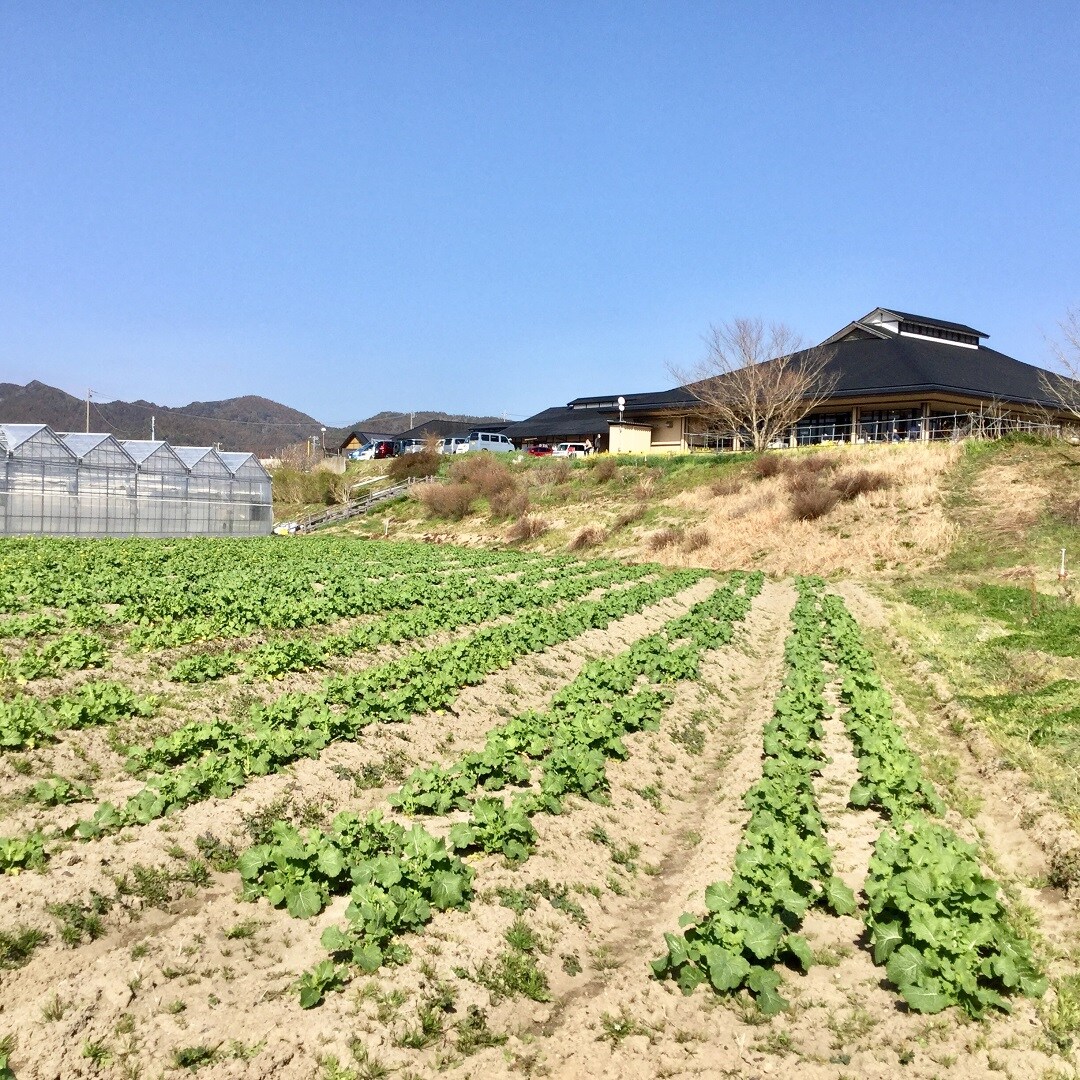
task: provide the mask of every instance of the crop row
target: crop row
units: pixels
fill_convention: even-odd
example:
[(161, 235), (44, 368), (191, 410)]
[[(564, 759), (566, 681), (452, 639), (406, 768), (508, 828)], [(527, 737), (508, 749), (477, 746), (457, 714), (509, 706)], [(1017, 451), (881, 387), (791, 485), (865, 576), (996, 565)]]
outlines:
[(577, 599), (593, 590), (645, 577), (642, 567), (597, 567), (588, 563), (555, 571), (549, 566), (532, 567), (512, 579), (502, 575), (474, 578), (469, 588), (451, 591), (442, 586), (427, 594), (424, 603), (319, 639), (307, 636), (265, 643), (245, 652), (199, 653), (181, 660), (168, 672), (171, 680), (185, 682), (203, 682), (241, 671), (248, 678), (276, 678), (288, 673), (323, 667), (331, 657), (340, 657), (487, 620), (521, 609)]
[[(394, 848), (385, 847), (386, 823), (378, 811), (361, 820), (350, 814), (339, 815), (327, 833), (276, 825), (272, 842), (249, 849), (239, 860), (247, 898), (263, 896), (301, 919), (317, 914), (333, 895), (349, 894), (345, 927), (328, 927), (321, 940), (332, 956), (301, 978), (301, 1004), (316, 1005), (327, 991), (344, 983), (352, 966), (366, 972), (407, 955), (396, 937), (425, 923), (433, 910), (465, 904), (471, 892), (472, 870), (460, 861), (459, 853), (477, 850), (504, 855), (511, 865), (528, 859), (537, 837), (530, 819), (539, 812), (561, 813), (567, 794), (601, 799), (607, 787), (605, 759), (628, 755), (622, 739), (631, 732), (656, 727), (668, 698), (661, 685), (697, 676), (701, 653), (730, 640), (734, 623), (742, 619), (761, 584), (761, 575), (737, 575), (730, 584), (617, 657), (589, 663), (577, 678), (554, 696), (548, 711), (524, 713), (488, 732), (484, 748), (448, 765), (416, 771), (389, 803), (401, 812), (443, 815), (452, 809), (470, 815), (452, 826), (445, 841), (415, 826), (393, 833)], [(510, 801), (474, 791), (492, 792), (506, 787), (531, 788)], [(418, 844), (423, 854), (418, 865), (411, 856)], [(372, 835), (384, 845), (372, 850)]]
[(26, 750), (53, 740), (62, 731), (110, 723), (127, 717), (152, 715), (157, 702), (151, 697), (137, 695), (117, 682), (90, 682), (73, 691), (45, 700), (23, 694), (0, 703), (0, 750)]
[(50, 609), (49, 618), (70, 626), (135, 625), (135, 641), (155, 645), (241, 634), (258, 629), (308, 626), (378, 610), (383, 587), (392, 580), (403, 586), (412, 577), (426, 580), (428, 588), (455, 577), (467, 578), (486, 569), (505, 574), (539, 564), (560, 567), (571, 561), (565, 557), (543, 558), (527, 554), (457, 551), (346, 538), (282, 541), (277, 538), (236, 540), (200, 538), (174, 541), (104, 540), (90, 544), (61, 539), (9, 540), (0, 545), (0, 612), (15, 613), (18, 618), (6, 620), (9, 631), (50, 632), (48, 625), (37, 620), (42, 608)]
[(66, 670), (81, 670), (104, 667), (107, 661), (105, 644), (99, 636), (75, 631), (70, 631), (40, 646), (30, 645), (15, 656), (0, 655), (0, 678), (23, 683), (41, 678), (54, 676)]
[(862, 910), (874, 956), (909, 1007), (930, 1014), (955, 1004), (976, 1018), (992, 1007), (1007, 1009), (1009, 995), (1040, 996), (1047, 983), (1035, 968), (1027, 942), (1012, 927), (995, 883), (982, 874), (977, 849), (928, 816), (945, 810), (893, 717), (890, 697), (840, 597), (824, 594), (821, 580), (803, 579), (793, 617), (795, 632), (787, 642), (785, 683), (764, 738), (764, 778), (744, 796), (752, 815), (737, 855), (733, 881), (711, 886), (706, 893), (707, 916), (683, 915), (684, 934), (665, 934), (669, 952), (652, 964), (658, 977), (672, 976), (687, 993), (706, 980), (718, 991), (751, 990), (766, 1015), (784, 1008), (774, 964), (782, 959), (806, 969), (813, 957), (806, 942), (792, 933), (808, 904), (823, 900), (838, 915), (856, 910), (852, 894), (832, 876), (810, 778), (819, 754), (826, 679), (822, 662), (832, 663), (844, 711), (842, 719), (856, 749), (860, 778), (850, 793), (849, 806), (876, 808), (890, 818), (876, 845), (865, 884)]
[(777, 1013), (788, 1004), (779, 992), (782, 977), (775, 969), (778, 963), (793, 964), (805, 972), (814, 961), (808, 941), (796, 932), (806, 911), (815, 904), (844, 915), (855, 909), (853, 893), (832, 873), (832, 859), (811, 781), (822, 760), (823, 719), (826, 715), (823, 628), (820, 602), (811, 589), (801, 585), (791, 617), (793, 629), (785, 644), (785, 673), (772, 716), (763, 734), (763, 776), (743, 797), (751, 814), (736, 853), (731, 881), (713, 883), (705, 892), (706, 915), (683, 914), (681, 934), (665, 933), (666, 954), (651, 963), (657, 978), (672, 977), (687, 995), (705, 981), (718, 993), (734, 993), (746, 987), (766, 1015)]
[(977, 1018), (991, 1008), (1009, 1009), (1009, 995), (1041, 996), (1048, 985), (1034, 964), (1028, 942), (1017, 933), (1000, 898), (998, 885), (983, 874), (976, 847), (962, 841), (951, 829), (926, 817), (945, 811), (894, 719), (890, 696), (877, 674), (872, 655), (862, 642), (858, 628), (838, 596), (824, 597), (833, 658), (841, 681), (841, 699), (847, 708), (842, 717), (857, 750), (860, 780), (851, 794), (852, 805), (877, 807), (890, 822), (878, 837), (865, 886), (866, 902), (865, 918), (875, 958), (911, 1009), (931, 1014), (955, 1004)]
[[(68, 832), (83, 841), (113, 832), (130, 824), (143, 824), (209, 797), (226, 798), (254, 777), (278, 771), (303, 756), (315, 757), (332, 741), (355, 738), (364, 727), (375, 722), (406, 722), (413, 714), (450, 707), (462, 687), (479, 684), (486, 676), (530, 652), (539, 651), (631, 613), (683, 589), (702, 576), (697, 571), (677, 571), (623, 590), (614, 590), (599, 599), (569, 604), (552, 612), (530, 611), (509, 623), (484, 628), (465, 638), (434, 649), (415, 651), (402, 658), (352, 676), (327, 680), (319, 694), (285, 694), (269, 704), (254, 706), (247, 724), (222, 721), (209, 725), (187, 725), (131, 759), (136, 768), (176, 766), (150, 779), (142, 790), (118, 807), (108, 801)], [(17, 867), (9, 861), (1, 869)]]

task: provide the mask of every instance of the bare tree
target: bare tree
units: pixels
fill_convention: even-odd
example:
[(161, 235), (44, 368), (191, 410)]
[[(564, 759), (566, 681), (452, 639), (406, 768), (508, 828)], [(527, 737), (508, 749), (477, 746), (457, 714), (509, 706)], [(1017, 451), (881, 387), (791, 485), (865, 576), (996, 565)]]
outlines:
[(1040, 387), (1052, 399), (1060, 403), (1062, 409), (1080, 420), (1080, 307), (1069, 309), (1064, 320), (1059, 325), (1065, 341), (1052, 341), (1051, 346), (1060, 365), (1065, 371), (1064, 375), (1051, 372), (1042, 372), (1039, 377)]
[(671, 373), (699, 399), (702, 418), (718, 432), (750, 440), (755, 451), (762, 451), (831, 395), (837, 379), (826, 370), (832, 351), (822, 347), (803, 349), (799, 337), (783, 323), (764, 324), (761, 319), (739, 318), (712, 326), (706, 338), (707, 355), (690, 369), (671, 368)]

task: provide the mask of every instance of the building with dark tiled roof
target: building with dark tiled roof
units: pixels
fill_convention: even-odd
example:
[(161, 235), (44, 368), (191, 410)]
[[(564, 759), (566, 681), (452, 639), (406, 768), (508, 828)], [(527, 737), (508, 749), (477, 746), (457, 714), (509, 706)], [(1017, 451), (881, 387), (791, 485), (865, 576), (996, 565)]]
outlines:
[[(878, 307), (817, 345), (827, 353), (824, 376), (831, 389), (828, 398), (795, 426), (784, 441), (795, 444), (847, 441), (905, 441), (960, 437), (978, 427), (1075, 422), (1051, 391), (1057, 375), (986, 347), (987, 334), (964, 324)], [(578, 398), (506, 427), (503, 433), (521, 443), (583, 440), (587, 435), (600, 449), (677, 453), (698, 446), (738, 446), (737, 433), (709, 431), (699, 400), (688, 386), (663, 391)]]

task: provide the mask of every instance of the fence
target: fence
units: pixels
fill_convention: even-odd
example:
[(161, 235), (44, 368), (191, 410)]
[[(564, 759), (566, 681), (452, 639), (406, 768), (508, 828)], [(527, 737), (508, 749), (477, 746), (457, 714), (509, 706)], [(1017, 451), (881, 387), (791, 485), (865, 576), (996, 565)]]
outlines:
[[(909, 415), (889, 415), (873, 414), (854, 423), (831, 416), (806, 417), (783, 437), (770, 443), (770, 450), (812, 445), (859, 444), (937, 441), (957, 441), (970, 438), (995, 439), (1018, 432), (1054, 438), (1077, 437), (1078, 429), (1060, 422), (1024, 420), (987, 411), (936, 413), (926, 416), (911, 410)], [(687, 441), (691, 450), (727, 451), (752, 449), (753, 444), (748, 432), (705, 432), (688, 433)]]

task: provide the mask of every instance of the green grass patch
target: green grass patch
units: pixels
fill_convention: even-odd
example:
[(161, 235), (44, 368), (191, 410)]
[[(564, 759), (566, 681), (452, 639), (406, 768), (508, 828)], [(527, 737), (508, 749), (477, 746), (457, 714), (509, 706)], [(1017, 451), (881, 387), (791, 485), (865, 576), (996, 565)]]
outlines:
[(1020, 738), (1035, 746), (1050, 748), (1061, 753), (1071, 754), (1080, 751), (1080, 682), (1069, 679), (1060, 679), (1038, 690), (982, 696), (965, 700), (970, 708), (984, 714), (985, 718), (1006, 734)]
[(1038, 591), (1034, 596), (1028, 587), (983, 584), (972, 589), (911, 587), (901, 589), (901, 595), (910, 603), (936, 616), (958, 615), (965, 621), (985, 624), (985, 620), (993, 620), (1009, 632), (991, 639), (989, 643), (995, 649), (1033, 650), (1064, 657), (1080, 657), (1080, 605)]

